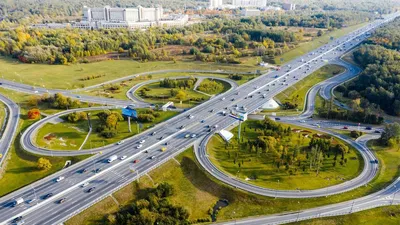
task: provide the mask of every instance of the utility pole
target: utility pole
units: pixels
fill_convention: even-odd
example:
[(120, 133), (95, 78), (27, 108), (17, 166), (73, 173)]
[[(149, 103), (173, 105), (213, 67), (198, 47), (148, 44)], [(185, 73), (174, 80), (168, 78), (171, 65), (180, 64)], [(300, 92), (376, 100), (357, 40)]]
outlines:
[(92, 114), (88, 113), (87, 116), (88, 120), (89, 132), (92, 128), (92, 123), (91, 125), (90, 115)]

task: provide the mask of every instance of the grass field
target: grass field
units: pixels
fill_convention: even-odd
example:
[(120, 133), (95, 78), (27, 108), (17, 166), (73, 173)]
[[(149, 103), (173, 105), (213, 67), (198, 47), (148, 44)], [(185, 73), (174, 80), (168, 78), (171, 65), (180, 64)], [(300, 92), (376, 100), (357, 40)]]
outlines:
[(73, 157), (46, 157), (52, 162), (52, 168), (47, 171), (37, 170), (37, 161), (40, 156), (31, 154), (23, 150), (20, 145), (20, 133), (36, 121), (28, 120), (25, 116), (28, 110), (26, 107), (26, 102), (29, 95), (17, 93), (8, 90), (0, 89), (1, 93), (6, 95), (21, 106), (21, 114), (19, 126), (17, 131), (17, 135), (13, 141), (13, 145), (8, 153), (4, 171), (1, 175), (0, 184), (0, 196), (4, 195), (18, 189), (44, 177), (56, 172), (62, 168), (67, 160), (70, 160), (74, 163), (83, 159), (87, 156)]
[(366, 23), (361, 23), (363, 24), (359, 24), (347, 27), (342, 29), (338, 29), (331, 32), (325, 34), (320, 37), (316, 38), (312, 41), (306, 42), (299, 44), (296, 48), (289, 51), (280, 56), (276, 57), (275, 62), (277, 64), (281, 64), (280, 58), (281, 60), (281, 58), (285, 59), (283, 63), (293, 60), (295, 58), (307, 53), (312, 50), (317, 48), (329, 42), (330, 42), (330, 37), (337, 38), (341, 37), (361, 27), (366, 25)]
[[(326, 65), (300, 81), (279, 94), (275, 97), (282, 103), (289, 102), (298, 104), (297, 110), (301, 111), (303, 110), (307, 92), (315, 85), (338, 74), (342, 73), (346, 70), (342, 67), (337, 65)], [(283, 110), (288, 111), (296, 112), (296, 110)]]
[[(232, 188), (218, 181), (200, 169), (193, 153), (192, 149), (187, 150), (176, 157), (180, 165), (176, 161), (172, 160), (149, 173), (154, 183), (147, 177), (142, 177), (138, 183), (134, 182), (117, 192), (113, 194), (122, 207), (135, 199), (149, 187), (153, 187), (159, 183), (166, 182), (172, 184), (177, 194), (170, 199), (175, 204), (183, 206), (189, 211), (191, 220), (209, 217), (207, 212), (209, 208), (213, 206), (218, 199), (227, 199), (231, 203), (225, 208), (221, 209), (217, 217), (217, 221), (230, 220), (234, 218), (239, 218), (277, 213), (288, 212), (335, 203), (359, 197), (378, 190), (389, 184), (393, 180), (399, 176), (399, 168), (400, 164), (398, 160), (400, 153), (394, 150), (373, 147), (380, 161), (381, 169), (376, 178), (367, 186), (345, 193), (328, 197), (308, 199), (277, 199), (255, 195)], [(106, 199), (98, 203), (74, 217), (65, 223), (68, 225), (89, 225), (100, 224), (101, 219), (109, 214), (117, 211), (118, 207), (109, 196)], [(375, 217), (375, 221), (388, 221), (386, 217)], [(351, 223), (338, 223), (346, 225)], [(375, 214), (378, 216), (382, 214)]]
[[(10, 58), (0, 56), (0, 68), (2, 68), (2, 78), (31, 85), (42, 86), (49, 88), (71, 89), (89, 86), (114, 79), (138, 73), (152, 71), (157, 71), (169, 69), (191, 69), (214, 70), (218, 70), (252, 72), (260, 68), (249, 59), (243, 59), (244, 63), (236, 65), (215, 63), (193, 62), (195, 61), (181, 62), (176, 63), (163, 61), (141, 63), (131, 60), (112, 60), (85, 64), (59, 65), (35, 64), (24, 64)], [(81, 80), (88, 76), (94, 76), (101, 75), (101, 77), (85, 81)]]
[[(142, 99), (147, 102), (162, 105), (170, 101), (174, 102), (174, 106), (181, 108), (187, 108), (192, 107), (205, 101), (209, 99), (210, 97), (201, 93), (197, 92), (193, 90), (187, 89), (186, 90), (177, 88), (172, 88), (177, 91), (182, 90), (187, 94), (186, 99), (182, 101), (182, 105), (179, 99), (170, 96), (171, 88), (168, 88), (160, 87), (160, 81), (155, 83), (147, 84), (138, 89), (134, 94)], [(145, 93), (150, 96), (156, 96), (159, 98), (139, 96), (141, 90), (146, 88), (151, 89)], [(198, 101), (194, 100), (195, 99), (199, 99)], [(192, 101), (189, 99), (193, 99)]]
[[(38, 132), (36, 139), (36, 143), (41, 147), (56, 150), (77, 150), (82, 144), (88, 132), (88, 124), (87, 120), (74, 123), (66, 121), (56, 124), (46, 123)], [(112, 138), (103, 138), (96, 132), (96, 128), (101, 123), (96, 115), (99, 111), (92, 111), (91, 122), (92, 122), (93, 130), (86, 143), (83, 147), (83, 149), (88, 149), (102, 146), (114, 143), (132, 136), (138, 133), (137, 126), (133, 121), (131, 125), (132, 129), (132, 133), (129, 132), (128, 127), (128, 121), (118, 122), (118, 132), (116, 136)], [(156, 118), (154, 122), (150, 123), (143, 123), (141, 128), (139, 128), (141, 132), (156, 124), (166, 120), (176, 115), (178, 112), (169, 111), (164, 112), (160, 112), (160, 117)], [(49, 141), (47, 138), (52, 135), (54, 136)], [(142, 109), (138, 109), (139, 115)]]
[[(291, 148), (295, 145), (300, 146), (301, 150), (296, 159), (302, 161), (302, 166), (307, 166), (307, 170), (303, 171), (300, 169), (292, 175), (282, 166), (278, 169), (275, 162), (277, 157), (274, 152), (270, 151), (266, 153), (251, 153), (245, 150), (239, 150), (236, 139), (237, 130), (236, 128), (231, 131), (235, 136), (231, 141), (230, 145), (225, 149), (225, 143), (220, 136), (214, 136), (208, 145), (207, 150), (210, 156), (210, 160), (221, 170), (246, 182), (264, 187), (276, 189), (288, 189), (292, 190), (297, 189), (305, 190), (316, 189), (340, 183), (353, 178), (361, 172), (363, 165), (361, 157), (353, 148), (345, 156), (348, 160), (345, 166), (337, 165), (333, 167), (333, 155), (324, 159), (318, 176), (315, 171), (308, 170), (309, 164), (303, 148), (309, 144), (310, 138), (305, 138), (299, 134), (293, 133), (291, 140), (286, 137), (281, 137), (279, 141), (283, 146), (288, 144)], [(241, 143), (256, 139), (259, 134), (253, 129), (259, 126), (259, 121), (249, 120), (242, 124), (242, 136), (244, 139)], [(235, 154), (238, 154), (239, 162), (242, 162), (240, 166), (234, 160)], [(309, 137), (317, 133), (310, 130)], [(297, 167), (297, 162), (289, 168)], [(293, 154), (288, 151), (288, 155)]]

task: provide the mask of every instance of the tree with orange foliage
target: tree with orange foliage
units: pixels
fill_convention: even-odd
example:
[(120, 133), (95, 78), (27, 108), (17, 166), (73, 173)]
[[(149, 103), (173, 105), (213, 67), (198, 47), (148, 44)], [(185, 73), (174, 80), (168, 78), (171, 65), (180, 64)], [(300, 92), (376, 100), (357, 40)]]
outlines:
[(35, 108), (34, 108), (30, 110), (29, 110), (27, 114), (28, 114), (28, 119), (36, 119), (40, 118), (40, 113), (39, 109)]

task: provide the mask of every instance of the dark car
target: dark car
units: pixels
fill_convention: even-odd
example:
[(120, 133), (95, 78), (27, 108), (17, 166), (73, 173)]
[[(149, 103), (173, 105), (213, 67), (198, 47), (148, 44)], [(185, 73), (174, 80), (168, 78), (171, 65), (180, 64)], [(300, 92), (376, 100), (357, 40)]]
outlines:
[(274, 119), (277, 121), (281, 120), (281, 119), (277, 117), (277, 118)]
[(101, 168), (97, 168), (95, 171), (95, 173), (97, 173), (101, 171), (102, 169)]
[(12, 220), (12, 223), (16, 223), (22, 220), (23, 218), (24, 217), (20, 216), (15, 218)]
[(66, 200), (66, 198), (63, 198), (59, 200), (58, 203), (59, 204), (61, 204), (65, 202)]
[(44, 194), (43, 199), (47, 199), (53, 196), (53, 193), (49, 193), (45, 195)]
[(91, 187), (93, 188), (89, 188), (87, 191), (87, 193), (90, 193), (94, 191), (95, 189), (95, 187)]
[(372, 130), (372, 127), (366, 127), (366, 130)]
[(375, 130), (374, 133), (379, 133), (377, 134), (382, 133), (378, 130)]
[(81, 173), (86, 173), (87, 171), (86, 167), (85, 169), (83, 169), (82, 168)]

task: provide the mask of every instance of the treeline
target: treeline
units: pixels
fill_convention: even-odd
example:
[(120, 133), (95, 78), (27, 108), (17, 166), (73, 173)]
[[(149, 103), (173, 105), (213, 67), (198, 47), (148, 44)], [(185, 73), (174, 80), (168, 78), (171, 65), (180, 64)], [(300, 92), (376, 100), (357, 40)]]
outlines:
[(311, 16), (309, 12), (301, 12), (298, 11), (294, 12), (288, 12), (284, 14), (280, 12), (273, 13), (269, 13), (260, 17), (256, 18), (242, 18), (240, 22), (245, 22), (251, 24), (256, 24), (260, 22), (267, 26), (292, 26), (297, 27), (318, 28), (331, 29), (336, 28), (340, 28), (351, 25), (375, 19), (376, 15), (367, 12), (353, 11), (342, 11), (318, 12), (311, 14)]
[(159, 86), (165, 88), (173, 88), (188, 89), (192, 89), (197, 80), (198, 79), (193, 78), (183, 79), (175, 79), (165, 78), (159, 82)]
[[(168, 51), (162, 48), (168, 45), (193, 46), (190, 51), (182, 50), (182, 55), (192, 56), (194, 60), (213, 62), (240, 63), (237, 57), (248, 56), (275, 56), (280, 55), (295, 47), (298, 43), (302, 41), (305, 34), (301, 28), (298, 32), (288, 30), (268, 27), (271, 21), (292, 21), (288, 24), (284, 22), (280, 24), (304, 27), (312, 26), (317, 27), (323, 26), (332, 28), (345, 26), (350, 21), (357, 22), (368, 20), (369, 15), (354, 15), (349, 12), (345, 20), (340, 20), (343, 12), (337, 14), (331, 13), (327, 15), (319, 13), (288, 14), (283, 19), (276, 15), (270, 18), (237, 19), (217, 18), (184, 27), (165, 28), (155, 27), (144, 31), (140, 30), (131, 31), (126, 29), (103, 30), (63, 29), (33, 29), (22, 26), (12, 29), (8, 29), (0, 35), (0, 54), (14, 57), (25, 63), (65, 64), (79, 62), (89, 62), (88, 57), (101, 55), (112, 52), (118, 52), (133, 59), (145, 61), (152, 60), (176, 60)], [(304, 21), (319, 21), (326, 20), (325, 25), (318, 24), (321, 22), (300, 22)], [(206, 32), (214, 35), (203, 35)], [(321, 30), (317, 35), (323, 35)], [(160, 52), (155, 50), (161, 48)]]
[(218, 82), (214, 80), (204, 79), (197, 89), (200, 91), (210, 94), (214, 94), (222, 92), (224, 89), (224, 85), (220, 82)]
[(400, 124), (396, 122), (397, 123), (387, 124), (385, 126), (384, 131), (383, 131), (379, 140), (380, 144), (385, 145), (383, 146), (397, 147), (397, 150), (400, 150)]
[[(324, 0), (307, 0), (307, 5), (304, 0), (291, 0), (291, 3), (295, 3), (298, 5), (297, 10), (323, 10), (327, 11), (336, 10), (334, 11), (340, 10), (344, 10), (348, 11), (349, 10), (355, 12), (359, 11), (384, 13), (383, 14), (392, 12), (398, 7), (400, 6), (400, 2), (396, 0), (378, 0), (380, 1), (372, 0), (328, 0), (330, 1)], [(281, 5), (281, 2), (276, 3)]]
[(117, 213), (108, 215), (104, 220), (105, 223), (111, 225), (149, 224), (149, 225), (154, 224), (182, 224), (180, 225), (190, 224), (189, 217), (189, 212), (183, 207), (174, 205), (167, 199), (175, 194), (172, 186), (167, 183), (161, 183), (155, 188), (146, 190), (144, 197), (140, 198), (117, 212)]
[(145, 110), (139, 113), (137, 119), (140, 122), (144, 123), (148, 123), (152, 122), (161, 115), (160, 113), (155, 111), (151, 109), (145, 109)]
[(380, 29), (369, 39), (371, 44), (362, 46), (361, 48), (354, 52), (354, 60), (361, 65), (364, 69), (360, 76), (344, 85), (340, 86), (337, 90), (343, 93), (343, 96), (349, 98), (360, 107), (364, 109), (377, 108), (382, 110), (391, 115), (400, 116), (400, 53), (394, 49), (398, 49), (399, 41), (400, 20), (398, 19), (386, 27)]
[(47, 106), (52, 108), (59, 109), (67, 109), (78, 108), (81, 106), (81, 102), (78, 100), (67, 97), (60, 93), (57, 93), (53, 95), (45, 94), (41, 96), (31, 96), (28, 101), (28, 105), (33, 106), (31, 107), (36, 107), (42, 104), (47, 104)]

